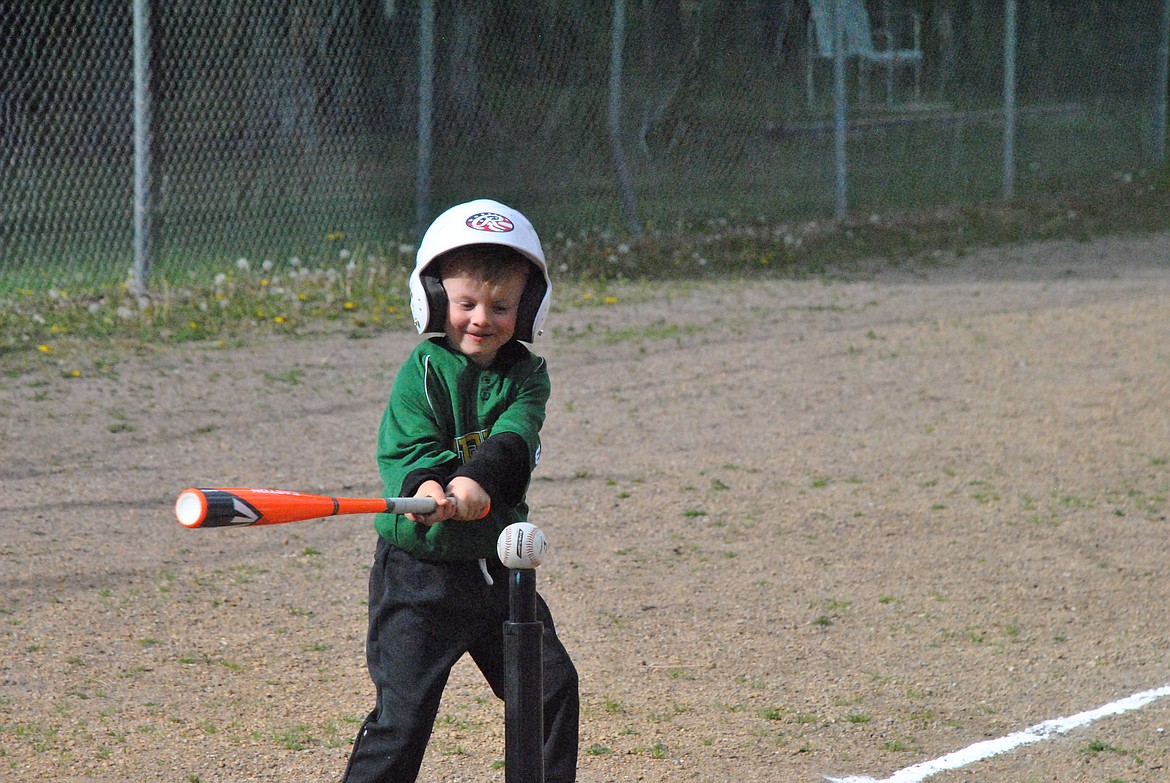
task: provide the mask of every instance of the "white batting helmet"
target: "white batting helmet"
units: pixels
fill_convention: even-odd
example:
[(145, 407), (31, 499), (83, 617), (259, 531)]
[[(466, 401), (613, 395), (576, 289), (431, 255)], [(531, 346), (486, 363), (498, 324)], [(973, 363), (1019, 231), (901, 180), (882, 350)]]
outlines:
[(425, 233), (418, 248), (415, 267), (410, 277), (411, 309), (415, 326), (419, 333), (442, 332), (445, 324), (447, 299), (434, 261), (454, 249), (477, 245), (498, 245), (512, 248), (539, 269), (540, 275), (530, 274), (526, 289), (520, 301), (515, 334), (516, 339), (529, 343), (542, 332), (542, 325), (549, 309), (551, 285), (544, 254), (538, 235), (527, 218), (514, 209), (491, 199), (479, 199), (451, 207), (436, 218)]

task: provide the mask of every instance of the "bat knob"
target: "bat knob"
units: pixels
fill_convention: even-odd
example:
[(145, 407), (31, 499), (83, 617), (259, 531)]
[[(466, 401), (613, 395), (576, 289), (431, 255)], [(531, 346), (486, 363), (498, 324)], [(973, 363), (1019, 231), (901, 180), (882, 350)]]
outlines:
[(179, 494), (175, 506), (176, 517), (180, 524), (189, 528), (199, 527), (205, 518), (207, 510), (206, 498), (201, 491), (194, 489), (189, 489)]

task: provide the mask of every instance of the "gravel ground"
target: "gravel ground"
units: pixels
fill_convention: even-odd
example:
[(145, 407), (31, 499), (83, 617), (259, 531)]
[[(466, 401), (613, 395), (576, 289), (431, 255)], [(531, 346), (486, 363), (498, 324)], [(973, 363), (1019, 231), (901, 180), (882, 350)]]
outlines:
[[(538, 350), (549, 358), (554, 382), (544, 456), (529, 498), (551, 548), (538, 580), (582, 675), (581, 781), (819, 781), (825, 775), (884, 776), (970, 745), (1170, 683), (1170, 536), (1170, 237), (1154, 236), (994, 249), (915, 268), (882, 268), (853, 279), (625, 287), (610, 304), (557, 311)], [(375, 541), (368, 516), (250, 529), (184, 530), (172, 518), (173, 497), (186, 486), (267, 486), (350, 496), (380, 491), (371, 451), (392, 375), (417, 338), (396, 332), (365, 340), (330, 333), (226, 348), (199, 344), (121, 352), (97, 347), (79, 379), (63, 363), (0, 378), (0, 780), (23, 781), (331, 781), (340, 777), (356, 727), (374, 698), (363, 665), (366, 575)], [(934, 781), (1161, 781), (1170, 776), (1170, 698), (930, 779)], [(503, 781), (503, 710), (466, 660), (453, 673), (423, 772), (423, 781)]]

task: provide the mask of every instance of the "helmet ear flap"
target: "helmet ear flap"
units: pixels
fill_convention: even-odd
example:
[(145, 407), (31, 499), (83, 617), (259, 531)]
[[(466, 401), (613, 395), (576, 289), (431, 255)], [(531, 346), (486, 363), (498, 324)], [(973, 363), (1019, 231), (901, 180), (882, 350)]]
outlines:
[(517, 314), (515, 338), (523, 342), (532, 343), (539, 332), (536, 331), (536, 322), (547, 291), (547, 284), (543, 275), (536, 269), (529, 277), (518, 306)]
[(429, 269), (423, 271), (419, 276), (428, 305), (428, 321), (419, 332), (441, 332), (445, 330), (448, 305), (448, 300), (446, 292), (438, 275)]

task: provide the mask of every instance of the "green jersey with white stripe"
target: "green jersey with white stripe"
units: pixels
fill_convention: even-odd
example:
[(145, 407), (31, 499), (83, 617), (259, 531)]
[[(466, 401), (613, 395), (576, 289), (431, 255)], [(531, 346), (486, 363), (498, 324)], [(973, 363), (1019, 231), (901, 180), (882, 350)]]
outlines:
[(490, 368), (480, 368), (461, 353), (450, 348), (441, 336), (421, 342), (398, 371), (380, 427), (377, 446), (377, 461), (387, 497), (412, 496), (423, 482), (432, 478), (445, 486), (455, 474), (468, 476), (479, 482), (491, 497), (490, 513), (478, 521), (450, 520), (429, 526), (411, 521), (400, 515), (379, 514), (374, 522), (378, 533), (392, 544), (422, 560), (471, 560), (495, 556), (497, 536), (509, 524), (527, 520), (528, 508), (525, 497), (532, 472), (540, 457), (540, 435), (551, 387), (545, 361), (515, 340), (502, 348)]

